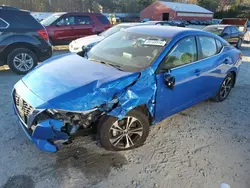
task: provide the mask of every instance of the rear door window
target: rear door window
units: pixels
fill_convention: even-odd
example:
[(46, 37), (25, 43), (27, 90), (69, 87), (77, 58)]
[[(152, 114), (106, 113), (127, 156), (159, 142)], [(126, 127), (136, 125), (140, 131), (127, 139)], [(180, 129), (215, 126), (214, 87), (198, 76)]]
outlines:
[(207, 58), (213, 56), (218, 53), (217, 49), (217, 45), (215, 39), (210, 37), (198, 37), (199, 39), (200, 44), (201, 48), (200, 60), (201, 59)]
[(6, 21), (1, 18), (0, 19), (0, 29), (5, 29), (9, 27), (9, 25)]
[(89, 25), (94, 23), (92, 19), (88, 16), (75, 16), (75, 24), (78, 25)]
[(106, 25), (109, 24), (110, 24), (110, 23), (106, 16), (97, 16), (97, 18), (101, 23)]

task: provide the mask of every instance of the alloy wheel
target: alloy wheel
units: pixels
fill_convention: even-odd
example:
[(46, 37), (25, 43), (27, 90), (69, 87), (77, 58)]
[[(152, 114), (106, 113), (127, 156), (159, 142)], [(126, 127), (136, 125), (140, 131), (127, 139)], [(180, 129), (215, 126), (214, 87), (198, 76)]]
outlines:
[(221, 87), (220, 94), (221, 98), (224, 99), (228, 96), (231, 90), (232, 86), (232, 79), (231, 77), (227, 77), (224, 81)]
[(25, 72), (31, 70), (33, 68), (34, 62), (33, 58), (28, 54), (26, 53), (22, 53), (18, 54), (14, 57), (13, 62), (14, 65), (16, 69), (22, 72)]
[(121, 120), (116, 120), (118, 121), (114, 122), (110, 129), (109, 134), (109, 140), (112, 145), (117, 148), (122, 149), (127, 149), (132, 147), (137, 144), (140, 140), (143, 134), (143, 126), (141, 122), (136, 118), (131, 116), (126, 116), (125, 118)]

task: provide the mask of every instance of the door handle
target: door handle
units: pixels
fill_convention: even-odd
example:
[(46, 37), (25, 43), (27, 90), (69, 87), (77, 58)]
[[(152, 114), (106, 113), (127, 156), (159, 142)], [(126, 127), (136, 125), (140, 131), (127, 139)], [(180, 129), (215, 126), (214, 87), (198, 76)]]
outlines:
[(195, 75), (198, 76), (201, 74), (201, 70), (200, 69), (196, 69), (195, 71)]

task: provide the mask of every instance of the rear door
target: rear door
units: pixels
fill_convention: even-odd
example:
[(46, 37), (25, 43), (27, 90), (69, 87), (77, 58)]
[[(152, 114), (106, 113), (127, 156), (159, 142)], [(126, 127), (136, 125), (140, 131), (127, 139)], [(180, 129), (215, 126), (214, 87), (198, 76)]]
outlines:
[(224, 54), (222, 53), (223, 49), (222, 43), (218, 40), (212, 37), (206, 36), (198, 36), (197, 38), (199, 42), (198, 44), (199, 48), (199, 60), (201, 68), (200, 78), (202, 82), (201, 81), (202, 85), (199, 88), (198, 92), (202, 94), (201, 99), (201, 100), (215, 96), (219, 88), (222, 81), (225, 77), (227, 75), (223, 75), (223, 72), (227, 72), (225, 70), (227, 66), (232, 60)]
[(76, 15), (78, 16), (74, 16), (75, 20), (75, 24), (71, 27), (74, 27), (72, 28), (74, 32), (75, 35), (74, 35), (73, 39), (75, 39), (91, 35), (95, 34), (93, 28), (94, 30), (94, 22), (90, 17), (86, 15), (87, 16), (83, 15)]

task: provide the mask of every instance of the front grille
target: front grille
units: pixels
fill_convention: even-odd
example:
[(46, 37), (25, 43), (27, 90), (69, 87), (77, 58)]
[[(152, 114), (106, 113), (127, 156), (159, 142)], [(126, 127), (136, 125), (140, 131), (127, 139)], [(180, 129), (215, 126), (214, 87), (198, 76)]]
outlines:
[(23, 121), (27, 124), (27, 119), (29, 115), (33, 112), (34, 108), (21, 98), (20, 95), (17, 94), (15, 90), (14, 92), (14, 98), (16, 107), (19, 114)]

